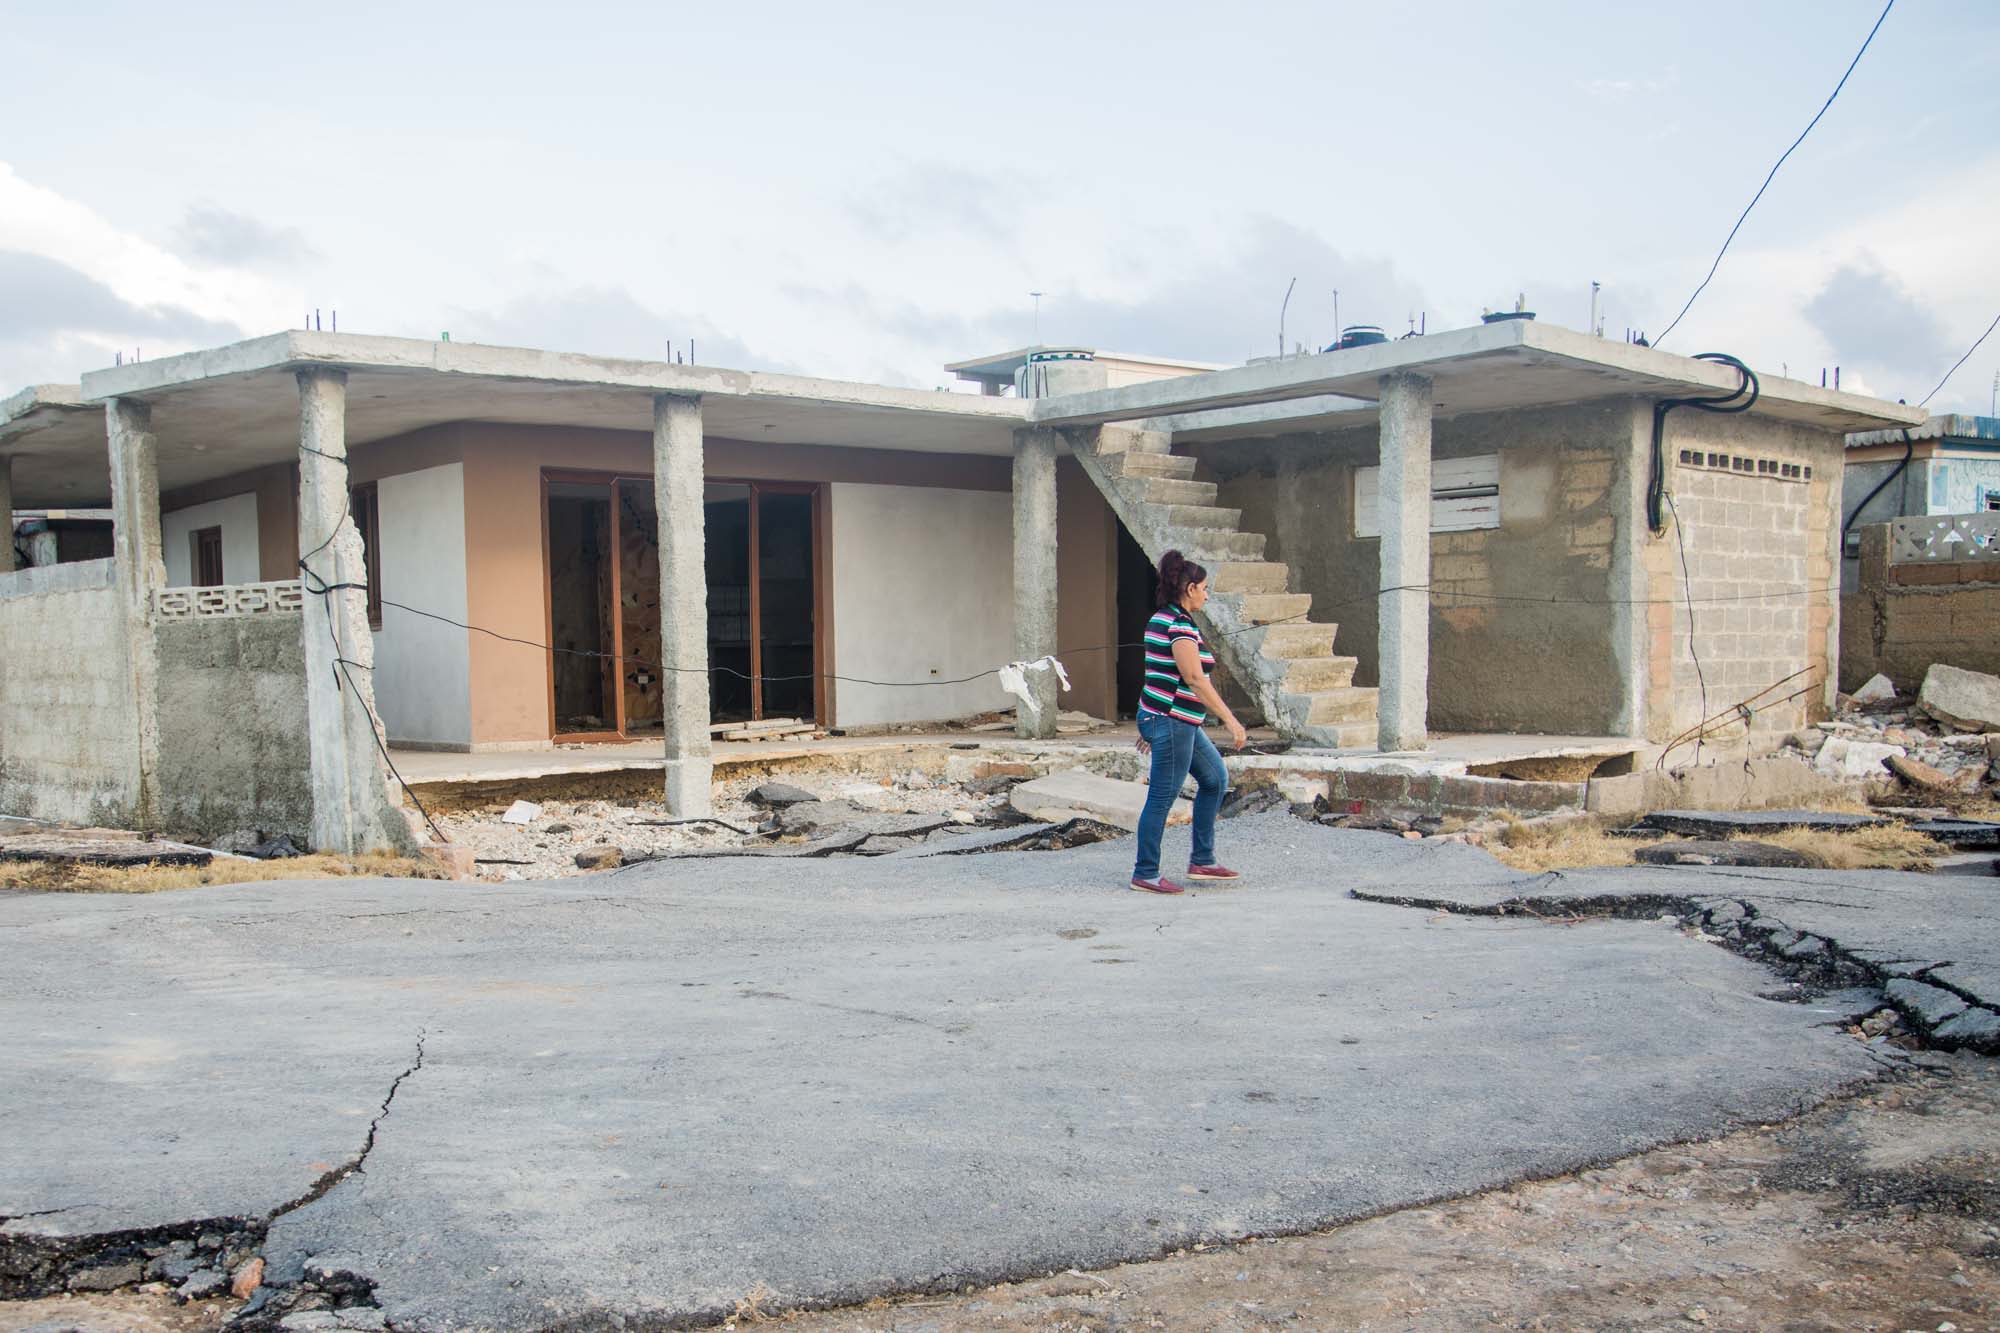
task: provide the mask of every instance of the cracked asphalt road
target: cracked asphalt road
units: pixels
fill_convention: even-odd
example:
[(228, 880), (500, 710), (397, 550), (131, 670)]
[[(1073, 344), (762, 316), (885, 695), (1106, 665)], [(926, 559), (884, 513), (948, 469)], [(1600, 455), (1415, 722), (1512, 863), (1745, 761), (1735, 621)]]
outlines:
[[(1354, 900), (1350, 888), (1529, 883), (1474, 849), (1402, 842), (1271, 815), (1230, 822), (1224, 837), (1247, 882), (1167, 900), (1123, 891), (1129, 845), (913, 861), (655, 863), (585, 880), (501, 886), (353, 880), (243, 885), (140, 896), (0, 895), (0, 1011), (10, 1075), (0, 1082), (0, 1212), (7, 1232), (73, 1236), (222, 1216), (274, 1217), (265, 1251), (277, 1280), (313, 1264), (367, 1275), (397, 1328), (592, 1328), (719, 1316), (761, 1286), (774, 1306), (840, 1302), (1144, 1257), (1201, 1240), (1307, 1229), (1780, 1118), (1873, 1075), (1878, 1058), (1833, 1027), (1830, 1010), (1763, 999), (1773, 973), (1660, 922), (1469, 919)], [(363, 1153), (367, 1159), (308, 1203), (281, 1212)]]

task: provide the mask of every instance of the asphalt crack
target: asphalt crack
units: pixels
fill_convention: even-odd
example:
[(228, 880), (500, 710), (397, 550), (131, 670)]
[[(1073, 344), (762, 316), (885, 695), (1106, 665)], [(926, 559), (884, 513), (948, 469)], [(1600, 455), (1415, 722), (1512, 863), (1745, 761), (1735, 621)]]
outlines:
[(393, 1080), (381, 1104), (379, 1113), (372, 1119), (359, 1153), (349, 1161), (322, 1174), (305, 1193), (279, 1206), (266, 1216), (268, 1223), (317, 1201), (351, 1175), (365, 1172), (365, 1164), (375, 1146), (380, 1127), (404, 1082), (423, 1067), (428, 1030), (420, 1029), (417, 1037), (414, 1061)]

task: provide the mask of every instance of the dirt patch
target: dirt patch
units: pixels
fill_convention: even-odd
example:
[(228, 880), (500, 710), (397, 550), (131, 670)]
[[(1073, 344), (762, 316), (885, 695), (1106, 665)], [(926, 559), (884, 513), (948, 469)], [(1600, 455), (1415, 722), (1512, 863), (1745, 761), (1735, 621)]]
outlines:
[(1746, 1330), (1991, 1330), (2000, 1316), (2000, 1223), (1992, 1181), (2000, 1167), (2000, 1069), (1981, 1057), (1926, 1058), (1931, 1067), (1781, 1126), (1758, 1128), (1706, 1144), (1661, 1149), (1599, 1169), (1391, 1215), (1313, 1235), (1248, 1242), (1090, 1273), (1067, 1272), (1020, 1284), (791, 1318), (790, 1327), (834, 1333), (914, 1333), (918, 1330), (1372, 1328), (1422, 1331), (1497, 1328), (1625, 1330), (1672, 1328)]
[(207, 1333), (220, 1328), (239, 1303), (232, 1300), (211, 1300), (177, 1304), (158, 1283), (159, 1290), (146, 1289), (91, 1295), (67, 1295), (27, 1301), (0, 1302), (0, 1333), (134, 1333)]
[(269, 860), (243, 860), (219, 857), (205, 866), (103, 866), (51, 861), (0, 861), (0, 888), (45, 892), (145, 893), (210, 885), (327, 877), (442, 878), (435, 863), (385, 854), (366, 854), (355, 856), (317, 855)]
[[(1635, 865), (1637, 851), (1678, 837), (1664, 832), (1652, 837), (1619, 836), (1607, 820), (1584, 818), (1508, 822), (1483, 845), (1498, 859), (1512, 868), (1531, 872)], [(1801, 853), (1814, 868), (1841, 870), (1864, 869), (1927, 870), (1951, 849), (1897, 822), (1874, 827), (1843, 831), (1796, 829), (1760, 830), (1737, 839), (1769, 843)]]

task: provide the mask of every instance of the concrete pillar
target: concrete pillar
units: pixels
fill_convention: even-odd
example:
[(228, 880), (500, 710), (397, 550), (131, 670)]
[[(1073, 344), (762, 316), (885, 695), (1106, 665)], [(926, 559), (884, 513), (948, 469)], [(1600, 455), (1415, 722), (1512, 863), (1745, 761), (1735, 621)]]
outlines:
[(1378, 495), (1380, 537), (1379, 679), (1378, 746), (1383, 751), (1422, 749), (1427, 743), (1429, 649), (1432, 384), (1427, 377), (1399, 372), (1381, 377), (1379, 400), (1381, 468)]
[(349, 511), (349, 480), (344, 429), (346, 372), (316, 366), (296, 372), (300, 398), (299, 541), (303, 569), (302, 637), (311, 773), (314, 850), (341, 853), (411, 849), (415, 842), (400, 811), (390, 803), (384, 783), (373, 692), (373, 641), (367, 618), (366, 565), (361, 537)]
[(673, 816), (688, 818), (712, 815), (712, 773), (705, 557), (704, 448), (701, 405), (698, 399), (662, 394), (654, 398), (653, 464), (660, 547), (662, 701), (665, 739), (665, 803)]
[[(1034, 660), (1056, 652), (1058, 626), (1056, 465), (1061, 443), (1060, 433), (1051, 429), (1028, 429), (1015, 431), (1013, 473), (1014, 653), (1017, 660)], [(1057, 734), (1058, 684), (1052, 671), (1029, 672), (1028, 685), (1038, 707), (1033, 717), (1025, 706), (1017, 711), (1016, 735), (1022, 739), (1052, 738)]]
[(12, 455), (0, 456), (0, 574), (12, 572), (16, 567), (11, 475)]
[(140, 830), (152, 831), (159, 827), (157, 780), (160, 750), (154, 594), (166, 581), (162, 557), (156, 439), (151, 430), (149, 405), (139, 400), (111, 399), (106, 409), (114, 535), (114, 565), (121, 597), (136, 747), (135, 766), (134, 822)]

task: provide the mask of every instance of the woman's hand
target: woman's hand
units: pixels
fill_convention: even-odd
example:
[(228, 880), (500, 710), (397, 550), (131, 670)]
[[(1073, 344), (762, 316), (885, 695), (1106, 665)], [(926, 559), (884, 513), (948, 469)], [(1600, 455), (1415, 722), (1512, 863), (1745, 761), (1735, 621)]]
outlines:
[(1226, 724), (1234, 749), (1239, 752), (1243, 750), (1247, 743), (1247, 732), (1243, 725), (1232, 716), (1228, 719)]
[(1151, 747), (1149, 742), (1142, 736), (1135, 741), (1135, 748), (1140, 755), (1149, 755)]

